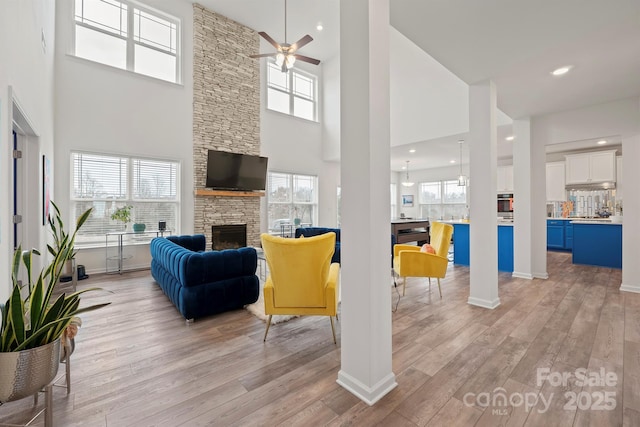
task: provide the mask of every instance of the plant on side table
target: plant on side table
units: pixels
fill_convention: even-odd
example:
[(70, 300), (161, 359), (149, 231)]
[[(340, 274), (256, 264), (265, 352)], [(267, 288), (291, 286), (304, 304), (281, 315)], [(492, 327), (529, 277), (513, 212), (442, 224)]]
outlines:
[(133, 206), (129, 205), (124, 206), (117, 209), (112, 213), (110, 218), (113, 220), (122, 222), (126, 230), (127, 225), (131, 220), (132, 211)]
[[(12, 290), (9, 298), (2, 308), (2, 322), (0, 326), (0, 403), (16, 400), (36, 393), (51, 382), (57, 372), (60, 359), (60, 338), (77, 315), (103, 307), (110, 303), (103, 303), (80, 308), (80, 297), (83, 293), (101, 289), (97, 288), (86, 289), (68, 294), (62, 293), (52, 302), (54, 288), (61, 274), (64, 263), (73, 256), (75, 234), (91, 213), (91, 208), (79, 217), (76, 224), (76, 231), (72, 234), (66, 233), (61, 222), (52, 229), (52, 234), (60, 239), (55, 242), (55, 247), (48, 245), (48, 249), (53, 257), (52, 261), (41, 270), (36, 278), (32, 269), (34, 255), (41, 255), (35, 248), (24, 252), (19, 246), (14, 253), (12, 265)], [(24, 285), (18, 278), (21, 263), (25, 270)], [(51, 415), (49, 403), (46, 408), (45, 426)]]

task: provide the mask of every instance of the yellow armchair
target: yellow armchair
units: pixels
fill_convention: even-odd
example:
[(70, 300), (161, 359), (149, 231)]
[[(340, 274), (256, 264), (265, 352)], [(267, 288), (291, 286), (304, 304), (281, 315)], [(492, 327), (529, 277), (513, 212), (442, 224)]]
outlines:
[(394, 257), (393, 261), (394, 271), (397, 275), (403, 279), (403, 295), (405, 294), (406, 282), (406, 277), (425, 277), (429, 278), (429, 288), (431, 284), (431, 278), (437, 278), (440, 295), (442, 298), (440, 279), (445, 277), (448, 263), (448, 252), (453, 231), (453, 225), (436, 222), (430, 222), (430, 243), (437, 253), (434, 254), (420, 251), (421, 247), (412, 245), (398, 244), (394, 245)]
[(264, 342), (267, 336), (273, 315), (320, 315), (329, 316), (333, 334), (334, 344), (336, 340), (333, 319), (337, 314), (339, 276), (340, 264), (330, 262), (334, 252), (336, 236), (332, 231), (318, 236), (297, 239), (277, 237), (266, 234), (261, 234), (261, 241), (269, 271), (269, 275), (264, 286), (264, 292), (265, 314), (269, 315), (264, 336)]

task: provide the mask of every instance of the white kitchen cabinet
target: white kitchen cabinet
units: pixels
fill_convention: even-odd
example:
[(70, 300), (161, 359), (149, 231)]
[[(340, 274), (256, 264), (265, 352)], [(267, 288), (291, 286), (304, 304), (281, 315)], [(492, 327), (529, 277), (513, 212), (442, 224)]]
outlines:
[(616, 180), (616, 161), (615, 150), (603, 151), (590, 153), (570, 155), (565, 155), (566, 163), (566, 184), (583, 184), (607, 182), (612, 182)]
[(497, 192), (513, 192), (513, 165), (507, 166), (501, 166), (497, 168)]
[(566, 201), (565, 178), (565, 162), (551, 162), (546, 164), (546, 200), (550, 202), (561, 201)]
[(616, 202), (621, 201), (623, 200), (622, 183), (622, 156), (617, 156), (616, 159)]

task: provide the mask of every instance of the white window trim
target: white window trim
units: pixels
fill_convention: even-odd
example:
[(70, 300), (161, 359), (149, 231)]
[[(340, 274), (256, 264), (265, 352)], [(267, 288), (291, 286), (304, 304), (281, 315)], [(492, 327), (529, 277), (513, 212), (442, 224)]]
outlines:
[[(269, 81), (269, 67), (273, 64), (275, 65), (275, 58), (269, 58), (266, 62), (265, 73), (266, 90), (265, 91), (265, 105), (267, 110), (275, 113), (284, 114), (284, 115), (309, 122), (319, 123), (319, 99), (318, 95), (319, 91), (319, 79), (317, 75), (297, 68), (293, 68), (287, 71), (287, 75), (289, 90), (286, 91), (276, 86), (272, 86)], [(310, 119), (294, 115), (294, 100), (297, 98), (308, 100), (307, 98), (295, 95), (293, 91), (293, 75), (297, 73), (313, 80), (314, 84), (313, 104), (314, 108), (313, 114), (314, 118)], [(269, 108), (268, 105), (269, 89), (275, 90), (288, 96), (289, 100), (289, 113), (284, 113), (280, 111)]]
[[(74, 0), (69, 11), (69, 17), (71, 25), (70, 35), (69, 50), (68, 55), (83, 61), (85, 61), (115, 70), (123, 71), (129, 73), (158, 81), (183, 86), (182, 69), (182, 46), (183, 32), (182, 19), (133, 0), (116, 0), (131, 7), (162, 18), (175, 24), (176, 26), (176, 51), (174, 55), (176, 59), (176, 81), (172, 81), (136, 72), (135, 70), (135, 59), (134, 50), (136, 44), (167, 54), (171, 53), (148, 44), (139, 41), (135, 41), (133, 29), (133, 25), (134, 13), (128, 13), (127, 32), (127, 38), (84, 23), (77, 22), (75, 18), (75, 0)], [(76, 55), (76, 26), (78, 25), (127, 41), (127, 66), (125, 69)]]
[[(319, 194), (319, 180), (317, 175), (313, 175), (277, 170), (269, 170), (267, 173), (267, 187), (266, 191), (267, 211), (266, 215), (269, 222), (269, 205), (286, 205), (290, 206), (297, 205), (307, 205), (314, 206), (312, 222), (314, 224), (318, 224)], [(293, 177), (297, 176), (312, 177), (314, 180), (314, 200), (310, 202), (297, 202), (293, 200), (293, 193), (291, 193), (291, 200), (286, 202), (272, 201), (269, 195), (269, 187), (270, 180), (269, 175), (273, 173), (280, 174), (284, 174), (289, 176), (289, 184), (292, 192), (293, 190)], [(268, 224), (269, 229), (272, 224)]]

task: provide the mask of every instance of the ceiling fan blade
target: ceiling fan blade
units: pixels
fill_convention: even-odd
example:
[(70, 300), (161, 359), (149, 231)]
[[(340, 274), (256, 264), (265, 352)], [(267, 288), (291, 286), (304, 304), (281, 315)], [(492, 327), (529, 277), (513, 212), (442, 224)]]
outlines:
[(295, 43), (291, 45), (290, 50), (294, 51), (298, 49), (312, 41), (313, 41), (313, 38), (309, 35), (307, 34)]
[(302, 55), (298, 54), (294, 54), (294, 57), (298, 60), (316, 65), (320, 64), (321, 61), (316, 59), (312, 58)]
[(269, 57), (274, 57), (278, 54), (276, 53), (267, 53), (263, 54), (249, 55), (250, 58), (254, 58)]
[(272, 38), (265, 32), (259, 32), (258, 34), (261, 36), (278, 50), (280, 51), (281, 50), (281, 46)]

